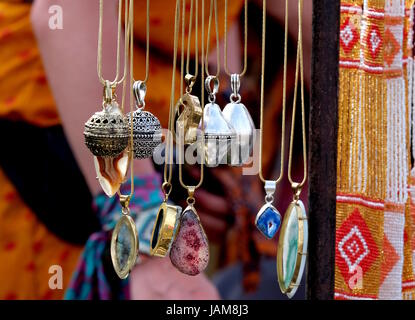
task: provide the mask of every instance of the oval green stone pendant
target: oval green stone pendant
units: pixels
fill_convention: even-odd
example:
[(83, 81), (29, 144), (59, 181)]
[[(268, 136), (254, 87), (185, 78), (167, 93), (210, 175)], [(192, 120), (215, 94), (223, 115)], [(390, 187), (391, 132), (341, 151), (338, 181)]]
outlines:
[(292, 202), (285, 213), (278, 244), (277, 261), (277, 268), (278, 280), (281, 291), (290, 298), (292, 298), (296, 292), (299, 285), (304, 271), (307, 253), (308, 233), (308, 226), (306, 212), (304, 205), (300, 199)]
[(115, 272), (116, 272), (119, 278), (123, 279), (127, 278), (131, 270), (135, 265), (138, 253), (138, 237), (134, 220), (128, 215), (123, 214), (117, 223), (112, 235), (111, 244), (111, 257)]

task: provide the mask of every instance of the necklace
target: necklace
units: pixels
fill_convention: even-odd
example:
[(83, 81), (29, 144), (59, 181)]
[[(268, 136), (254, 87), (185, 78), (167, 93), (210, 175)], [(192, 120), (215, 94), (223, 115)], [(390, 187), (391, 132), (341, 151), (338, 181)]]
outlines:
[[(194, 194), (197, 189), (202, 185), (204, 177), (204, 161), (202, 160), (200, 164), (200, 178), (197, 184), (191, 185), (187, 185), (183, 179), (183, 172), (182, 168), (184, 161), (183, 162), (184, 141), (178, 141), (179, 151), (179, 179), (181, 186), (187, 190), (188, 196), (186, 200), (187, 205), (180, 217), (180, 227), (176, 237), (172, 245), (170, 253), (170, 258), (173, 265), (181, 272), (190, 275), (196, 275), (203, 271), (207, 266), (209, 261), (209, 247), (207, 237), (195, 208), (195, 199)], [(204, 57), (204, 0), (202, 0), (202, 26), (201, 35), (203, 40), (201, 46), (201, 56)], [(204, 122), (204, 113), (202, 113), (201, 121), (202, 139), (203, 144), (203, 131), (205, 127)], [(204, 61), (202, 58), (201, 77), (201, 81), (204, 82)], [(202, 85), (201, 96), (202, 106), (204, 101), (204, 92)], [(183, 16), (185, 12), (185, 2), (183, 2)], [(182, 53), (183, 51), (183, 41), (182, 43)], [(196, 15), (198, 14), (196, 8)]]
[[(99, 27), (98, 38), (97, 61), (97, 69), (98, 77), (103, 86), (103, 100), (102, 104), (103, 110), (98, 112), (91, 116), (85, 124), (84, 134), (86, 146), (90, 149), (94, 157), (94, 161), (97, 178), (104, 192), (110, 197), (116, 193), (124, 179), (128, 169), (128, 152), (127, 150), (129, 133), (128, 130), (128, 121), (117, 103), (115, 91), (117, 85), (124, 82), (126, 73), (126, 66), (124, 69), (124, 76), (119, 80), (120, 48), (122, 0), (119, 0), (118, 19), (117, 52), (116, 71), (116, 75), (113, 81), (105, 80), (102, 75), (102, 38), (103, 16), (103, 0), (99, 4)], [(125, 27), (127, 27), (127, 18), (125, 15)]]
[[(173, 126), (173, 131), (177, 126), (177, 133), (174, 131), (173, 136), (176, 140), (183, 141), (184, 145), (190, 145), (197, 141), (197, 130), (202, 117), (202, 109), (199, 98), (196, 96), (191, 94), (198, 75), (198, 1), (190, 0), (190, 9), (188, 31), (187, 53), (186, 64), (186, 74), (184, 78), (186, 85), (185, 93), (183, 95), (183, 82), (180, 82), (180, 89), (181, 97), (177, 103), (175, 109), (177, 113), (178, 117), (176, 122), (176, 126)], [(190, 50), (193, 20), (193, 16), (194, 14), (195, 30), (194, 44), (195, 56), (195, 68), (193, 74), (190, 73)], [(182, 38), (181, 49), (181, 77), (183, 80), (184, 66), (184, 50), (185, 28), (185, 11), (182, 10), (182, 25), (181, 34)], [(181, 6), (185, 6), (185, 0)]]
[(247, 37), (248, 15), (248, 1), (245, 0), (244, 5), (244, 63), (242, 73), (230, 73), (228, 68), (227, 49), (227, 18), (228, 0), (225, 0), (225, 21), (224, 46), (225, 50), (224, 65), (225, 71), (231, 80), (231, 88), (230, 103), (227, 104), (223, 110), (223, 115), (226, 121), (234, 128), (236, 135), (236, 140), (231, 147), (231, 151), (228, 155), (228, 163), (234, 166), (240, 166), (247, 163), (252, 154), (255, 129), (254, 123), (245, 105), (241, 103), (241, 96), (239, 92), (240, 86), (240, 80), (246, 72), (247, 68)]
[[(130, 119), (129, 124), (129, 137), (128, 158), (130, 163), (131, 185), (130, 195), (123, 195), (118, 191), (119, 198), (122, 209), (121, 212), (121, 217), (118, 221), (112, 234), (111, 243), (111, 258), (114, 269), (120, 279), (125, 279), (129, 274), (135, 264), (137, 259), (139, 243), (138, 242), (138, 236), (134, 219), (130, 215), (129, 203), (134, 193), (134, 184), (133, 155), (134, 151), (133, 134), (133, 123)], [(133, 0), (125, 0), (125, 9), (128, 14), (128, 22), (126, 28), (125, 56), (124, 63), (124, 69), (127, 69), (128, 53), (130, 48), (130, 75), (129, 86), (131, 91), (133, 82), (132, 75), (132, 68), (133, 62), (132, 58), (133, 40)], [(125, 81), (123, 87), (122, 108), (124, 111), (125, 91)], [(133, 109), (132, 96), (130, 94), (130, 105), (131, 111), (129, 115), (131, 118)]]
[(180, 13), (180, 1), (176, 0), (175, 16), (174, 39), (174, 49), (172, 73), (172, 78), (170, 102), (169, 112), (168, 131), (166, 138), (164, 172), (163, 177), (162, 190), (164, 194), (164, 200), (159, 209), (153, 229), (151, 238), (150, 251), (151, 256), (165, 257), (170, 251), (174, 239), (175, 239), (180, 220), (180, 216), (182, 211), (182, 207), (168, 203), (169, 197), (172, 190), (172, 179), (173, 147), (173, 138), (171, 131), (174, 125), (174, 116), (175, 86), (175, 75), (177, 63), (177, 57), (178, 37)]
[(284, 61), (283, 96), (282, 116), (281, 137), (281, 142), (280, 153), (281, 157), (280, 164), (280, 174), (276, 180), (266, 180), (263, 175), (262, 168), (263, 129), (264, 106), (265, 64), (266, 29), (266, 0), (263, 0), (262, 42), (261, 69), (261, 90), (260, 113), (260, 140), (259, 163), (259, 177), (264, 184), (264, 188), (266, 193), (265, 199), (265, 203), (261, 208), (256, 216), (255, 223), (260, 232), (269, 239), (272, 239), (278, 231), (281, 224), (281, 216), (277, 209), (272, 205), (277, 184), (282, 180), (284, 168), (285, 122), (286, 98), (287, 53), (288, 33), (288, 17), (287, 13), (288, 9), (288, 0), (286, 0), (284, 48)]
[[(293, 200), (285, 213), (278, 244), (277, 262), (278, 280), (281, 291), (291, 298), (295, 293), (300, 283), (304, 271), (307, 254), (308, 234), (308, 227), (307, 216), (304, 204), (300, 199), (301, 190), (305, 183), (307, 178), (306, 130), (305, 123), (304, 96), (303, 61), (302, 36), (302, 12), (303, 0), (298, 0), (298, 40), (295, 79), (294, 98), (292, 112), (292, 116), (290, 140), (288, 166), (288, 178), (291, 184), (293, 192)], [(303, 151), (303, 178), (301, 182), (294, 182), (291, 175), (292, 163), (292, 155), (295, 124), (296, 102), (298, 83), (298, 74), (300, 71), (301, 109), (302, 139)]]
[[(145, 76), (144, 80), (135, 81), (132, 75), (133, 83), (133, 88), (132, 93), (135, 98), (135, 102), (136, 110), (127, 118), (132, 119), (133, 123), (134, 151), (134, 158), (141, 159), (152, 157), (154, 149), (161, 143), (162, 136), (160, 123), (159, 119), (150, 112), (144, 110), (145, 106), (145, 97), (147, 89), (146, 85), (149, 77), (149, 61), (150, 33), (150, 26), (149, 1), (147, 0), (146, 21), (146, 47), (145, 70)], [(130, 47), (130, 72), (133, 76), (133, 43)], [(133, 31), (129, 34), (133, 42)]]

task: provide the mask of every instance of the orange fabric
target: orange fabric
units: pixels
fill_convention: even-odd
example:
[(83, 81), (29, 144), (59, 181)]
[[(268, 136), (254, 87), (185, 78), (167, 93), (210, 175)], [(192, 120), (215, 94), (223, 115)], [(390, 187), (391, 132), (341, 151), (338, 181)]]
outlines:
[(32, 30), (30, 19), (30, 4), (0, 2), (0, 105), (0, 117), (12, 118), (25, 121), (38, 126), (49, 126), (59, 124), (59, 118), (50, 89), (49, 89), (43, 68), (41, 59)]
[[(75, 267), (82, 248), (68, 244), (51, 234), (42, 223), (40, 223), (34, 213), (23, 203), (14, 187), (0, 169), (0, 270), (0, 299), (61, 299)], [(53, 265), (58, 265), (62, 267), (62, 277), (63, 289), (50, 290), (49, 285), (49, 279), (54, 274), (49, 274), (49, 268)]]

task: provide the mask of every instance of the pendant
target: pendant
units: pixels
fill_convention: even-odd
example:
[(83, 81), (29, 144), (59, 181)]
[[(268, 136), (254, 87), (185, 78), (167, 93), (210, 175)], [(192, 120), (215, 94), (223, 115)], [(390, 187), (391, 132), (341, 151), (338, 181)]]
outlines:
[(257, 215), (255, 220), (255, 224), (258, 229), (263, 235), (269, 239), (272, 239), (278, 231), (281, 224), (281, 216), (279, 212), (272, 204), (273, 200), (273, 196), (276, 188), (276, 181), (266, 181), (265, 186), (266, 195), (265, 200), (266, 203), (262, 206)]
[[(233, 128), (225, 119), (219, 107), (215, 102), (215, 94), (217, 93), (219, 85), (219, 81), (216, 77), (210, 76), (206, 78), (205, 87), (209, 94), (209, 103), (205, 105), (203, 113), (204, 121), (204, 130), (202, 130), (202, 122), (199, 126), (200, 132), (204, 132), (204, 140), (203, 153), (205, 157), (205, 165), (209, 167), (215, 167), (221, 164), (225, 164), (227, 161), (227, 156), (231, 148), (232, 143), (236, 138), (236, 134)], [(210, 82), (213, 82), (213, 91), (210, 87)]]
[(138, 237), (135, 222), (128, 214), (130, 210), (126, 211), (123, 207), (123, 212), (122, 216), (117, 223), (112, 235), (111, 244), (111, 258), (114, 269), (120, 279), (124, 279), (128, 277), (129, 274), (136, 262), (138, 254)]
[(251, 116), (244, 104), (240, 103), (241, 97), (239, 93), (240, 83), (240, 78), (239, 74), (231, 74), (231, 87), (233, 92), (230, 97), (231, 102), (226, 105), (222, 112), (225, 119), (233, 128), (235, 131), (236, 136), (235, 143), (232, 144), (230, 152), (228, 155), (228, 162), (233, 166), (240, 166), (247, 163), (252, 154), (254, 140), (255, 126)]
[(100, 157), (94, 156), (94, 165), (96, 173), (97, 178), (104, 192), (108, 197), (112, 197), (119, 189), (121, 185), (125, 180), (125, 179), (129, 165), (129, 154), (128, 150), (124, 150), (119, 156), (113, 158), (109, 157)]
[(303, 202), (297, 199), (292, 202), (285, 213), (278, 244), (277, 261), (277, 266), (278, 280), (281, 291), (290, 298), (294, 296), (301, 281), (304, 271), (307, 254), (308, 236), (308, 225), (306, 211)]
[(136, 101), (137, 110), (133, 112), (132, 117), (130, 112), (127, 116), (129, 128), (131, 125), (131, 118), (133, 122), (133, 142), (134, 158), (139, 159), (152, 158), (154, 149), (160, 144), (162, 139), (161, 126), (159, 119), (150, 112), (143, 110), (145, 106), (146, 84), (141, 81), (135, 81), (133, 85), (133, 91)]
[(114, 99), (112, 95), (113, 89), (107, 80), (104, 90), (106, 94), (103, 105), (103, 111), (96, 112), (93, 116), (91, 116), (85, 124), (84, 133), (85, 143), (94, 156), (101, 157), (116, 157), (127, 148), (129, 139), (128, 121), (119, 108), (118, 104)]
[[(185, 93), (177, 103), (176, 106), (176, 110), (180, 113), (178, 118), (176, 121), (177, 132), (178, 132), (180, 139), (179, 141), (184, 141), (184, 145), (189, 145), (197, 141), (197, 134), (198, 126), (200, 122), (202, 115), (202, 107), (201, 109), (199, 98), (189, 93)], [(180, 107), (183, 106), (183, 110), (180, 112)]]
[(194, 276), (204, 271), (208, 265), (209, 259), (209, 249), (208, 240), (194, 206), (191, 203), (183, 212), (180, 219), (180, 226), (176, 238), (173, 243), (170, 252), (170, 258), (173, 265), (180, 271), (185, 274)]
[(164, 201), (161, 205), (158, 212), (155, 224), (154, 225), (151, 238), (150, 255), (160, 257), (165, 257), (170, 251), (173, 242), (176, 236), (177, 230), (179, 225), (180, 217), (182, 210), (180, 206), (171, 205)]

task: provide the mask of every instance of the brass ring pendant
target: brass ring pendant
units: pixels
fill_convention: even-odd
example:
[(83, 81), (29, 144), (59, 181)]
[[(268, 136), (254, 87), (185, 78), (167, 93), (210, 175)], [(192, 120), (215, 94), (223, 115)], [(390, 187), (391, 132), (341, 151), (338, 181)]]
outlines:
[(301, 281), (304, 271), (307, 254), (308, 236), (308, 225), (305, 207), (301, 200), (294, 201), (289, 206), (284, 216), (278, 243), (277, 262), (277, 269), (278, 281), (281, 291), (290, 298), (292, 298), (296, 292)]
[(151, 239), (150, 254), (153, 256), (161, 257), (165, 257), (169, 252), (172, 244), (175, 238), (179, 224), (182, 208), (179, 206), (171, 205), (166, 202), (163, 202), (160, 207), (157, 215), (156, 222), (153, 227)]

